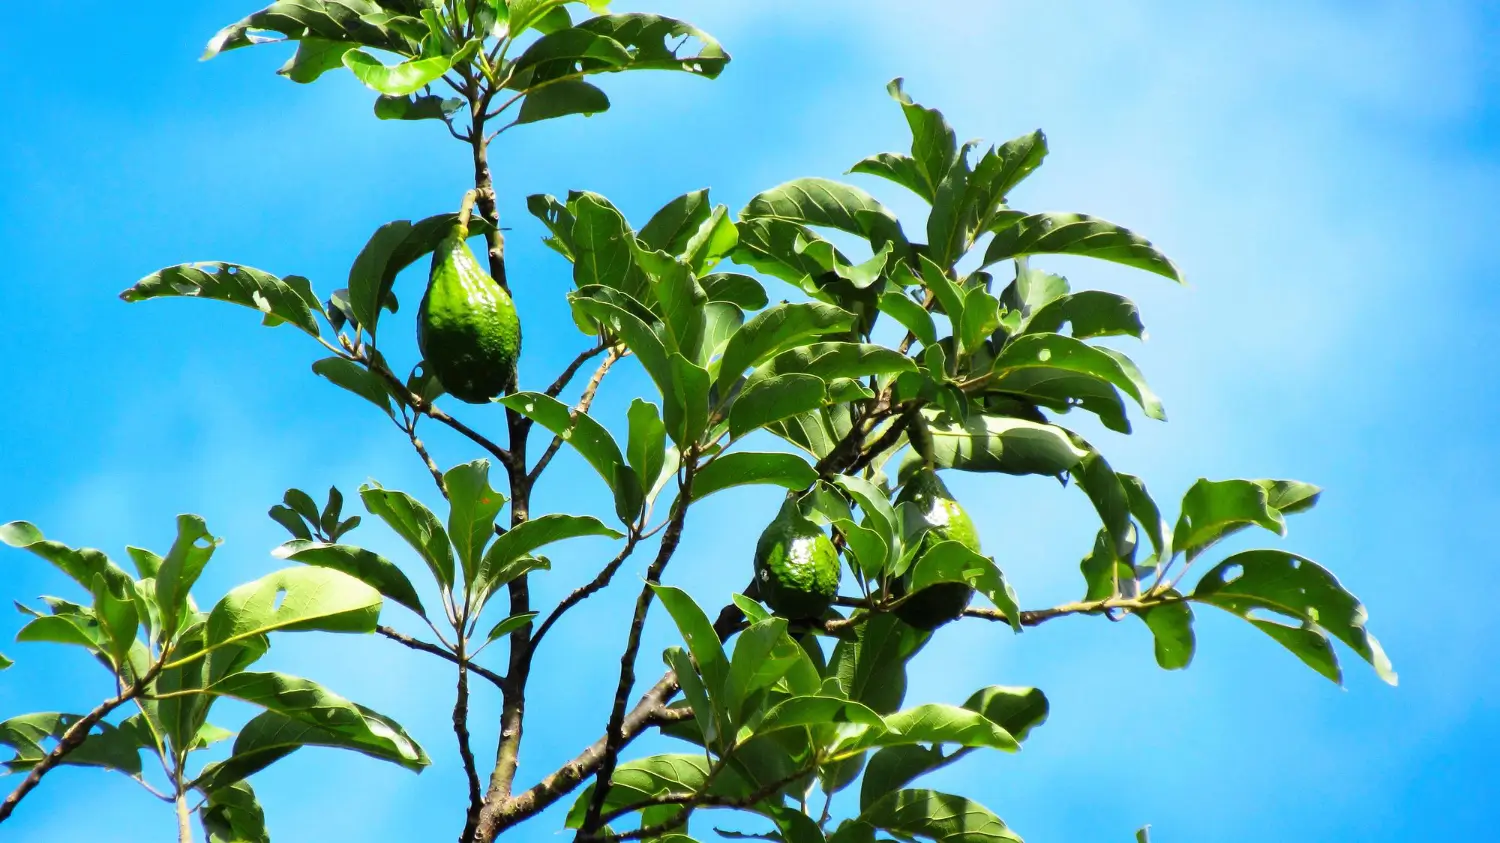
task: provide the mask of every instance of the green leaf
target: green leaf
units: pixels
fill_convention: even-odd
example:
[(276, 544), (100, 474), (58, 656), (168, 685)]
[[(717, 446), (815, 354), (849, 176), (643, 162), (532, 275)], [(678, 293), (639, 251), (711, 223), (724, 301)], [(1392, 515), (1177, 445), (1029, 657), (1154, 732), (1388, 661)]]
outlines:
[(713, 210), (708, 198), (708, 189), (702, 189), (679, 196), (660, 209), (636, 235), (649, 249), (675, 255), (681, 255), (700, 227), (710, 219)]
[(1065, 324), (1070, 326), (1070, 334), (1074, 339), (1081, 340), (1099, 337), (1125, 335), (1144, 339), (1146, 332), (1136, 304), (1123, 296), (1103, 291), (1083, 291), (1057, 298), (1036, 309), (1025, 322), (1023, 330), (1029, 333), (1060, 333)]
[[(605, 813), (657, 796), (672, 793), (695, 793), (708, 787), (710, 793), (721, 796), (750, 794), (750, 786), (731, 768), (724, 770), (708, 785), (709, 762), (702, 754), (662, 754), (624, 762), (617, 767), (604, 802)], [(577, 828), (581, 825), (593, 795), (593, 785), (582, 792), (568, 813), (565, 823), (566, 828)], [(674, 805), (671, 810), (681, 810)]]
[(532, 622), (538, 614), (537, 612), (527, 612), (509, 616), (497, 623), (486, 636), (486, 642), (492, 642), (506, 636)]
[(987, 153), (975, 167), (969, 192), (974, 224), (980, 228), (987, 227), (998, 208), (1002, 207), (1011, 190), (1040, 166), (1048, 151), (1046, 137), (1038, 130), (1008, 141)]
[(202, 57), (205, 61), (223, 51), (281, 39), (270, 39), (257, 33), (264, 31), (279, 33), (294, 41), (310, 35), (330, 40), (366, 45), (406, 55), (416, 55), (420, 49), (420, 36), (412, 37), (413, 32), (426, 29), (423, 22), (415, 17), (388, 13), (372, 0), (279, 0), (262, 10), (221, 30), (210, 41)]
[(194, 515), (180, 515), (177, 520), (178, 533), (155, 578), (155, 600), (164, 616), (165, 635), (171, 636), (177, 629), (177, 619), (181, 617), (189, 601), (189, 592), (221, 541), (208, 533), (204, 519)]
[[(642, 302), (649, 300), (650, 291), (643, 272), (635, 261), (636, 250), (632, 246), (633, 235), (622, 213), (606, 197), (586, 192), (571, 196), (567, 208), (573, 220), (568, 236), (562, 240), (574, 257), (573, 277), (579, 289), (597, 285), (621, 291)], [(566, 223), (566, 219), (559, 219), (558, 228)]]
[(389, 745), (393, 736), (405, 736), (399, 725), (370, 710), (358, 707), (371, 733), (385, 738), (383, 743), (371, 744), (349, 735), (273, 711), (266, 711), (250, 719), (240, 731), (228, 759), (207, 766), (191, 786), (213, 792), (240, 781), (299, 749), (308, 746), (320, 746), (352, 750), (415, 770), (428, 764), (426, 756), (408, 757), (405, 742), (401, 743), (402, 749), (394, 753)]
[(199, 815), (208, 843), (271, 843), (266, 829), (264, 813), (253, 791), (248, 783), (241, 781), (205, 793), (206, 801), (199, 809)]
[(965, 143), (949, 161), (949, 168), (932, 176), (936, 189), (927, 222), (928, 256), (941, 267), (952, 266), (965, 249), (970, 231), (967, 221), (969, 206), (968, 190), (971, 170), (967, 159), (974, 143)]
[(102, 642), (112, 662), (116, 665), (124, 665), (126, 656), (136, 643), (141, 621), (136, 596), (136, 590), (132, 585), (116, 582), (112, 584), (96, 573), (91, 591), (94, 598), (95, 615), (99, 619)]
[[(1193, 613), (1187, 601), (1166, 603), (1136, 612), (1152, 633), (1155, 643), (1155, 654), (1158, 665), (1167, 670), (1183, 669), (1189, 666), (1195, 651), (1195, 635), (1192, 627)], [(1170, 590), (1163, 593), (1170, 597), (1178, 596), (1176, 592)]]
[(1182, 278), (1179, 269), (1151, 243), (1133, 232), (1098, 218), (1080, 214), (1047, 212), (1035, 214), (1011, 221), (999, 228), (985, 253), (983, 267), (1011, 258), (1040, 254), (1065, 254), (1085, 256), (1118, 263), (1152, 272), (1180, 282)]
[(895, 153), (882, 153), (866, 158), (855, 164), (848, 172), (878, 176), (907, 188), (930, 203), (934, 200), (934, 186), (928, 179), (921, 164), (911, 156)]
[(869, 194), (859, 188), (822, 178), (802, 178), (785, 183), (754, 196), (740, 213), (741, 219), (773, 219), (807, 226), (832, 228), (869, 239), (873, 250), (879, 251), (888, 241), (896, 244), (898, 258), (906, 254), (906, 239), (895, 216)]
[(882, 376), (917, 371), (917, 365), (914, 361), (894, 350), (875, 344), (847, 342), (819, 342), (784, 351), (760, 366), (748, 377), (744, 388), (747, 393), (763, 380), (774, 376), (794, 373), (812, 375), (827, 381), (843, 378), (863, 378), (871, 376)]
[(607, 36), (576, 27), (571, 27), (549, 33), (536, 40), (521, 54), (509, 68), (511, 76), (506, 87), (522, 92), (539, 84), (584, 73), (594, 73), (620, 69), (631, 61), (631, 55), (622, 44)]
[(690, 655), (682, 647), (668, 647), (663, 654), (664, 661), (675, 675), (686, 702), (694, 713), (695, 725), (703, 746), (719, 748), (722, 735), (727, 731), (726, 713), (715, 706), (714, 702)]
[(1200, 478), (1183, 497), (1180, 516), (1173, 533), (1172, 545), (1177, 552), (1185, 552), (1190, 562), (1210, 546), (1226, 536), (1252, 525), (1258, 525), (1280, 536), (1286, 533), (1285, 522), (1279, 511), (1270, 507), (1268, 490), (1257, 482), (1246, 480), (1212, 481)]
[(548, 514), (523, 522), (496, 539), (484, 556), (477, 581), (477, 594), (490, 594), (497, 585), (497, 575), (513, 563), (524, 558), (543, 546), (567, 539), (590, 536), (602, 536), (614, 539), (622, 538), (623, 534), (611, 529), (594, 517), (559, 514)]
[(984, 347), (984, 342), (1000, 325), (1001, 316), (998, 299), (990, 294), (982, 287), (973, 287), (966, 293), (961, 317), (957, 329), (960, 346), (965, 352), (971, 354)]
[[(738, 246), (738, 229), (730, 218), (727, 207), (721, 204), (714, 208), (708, 220), (704, 221), (680, 253), (681, 258), (695, 275), (705, 275), (720, 263)], [(759, 306), (765, 306), (763, 301)]]
[(428, 119), (443, 120), (463, 107), (463, 100), (456, 98), (445, 98), (435, 95), (392, 96), (383, 95), (376, 98), (374, 106), (374, 113), (378, 120), (424, 120)]
[[(617, 495), (622, 491), (617, 488), (618, 481), (625, 477), (618, 469), (626, 464), (617, 443), (607, 429), (591, 416), (583, 412), (574, 414), (567, 405), (543, 393), (519, 392), (502, 398), (498, 402), (535, 421), (574, 447), (600, 475)], [(636, 516), (635, 512), (621, 512), (620, 517), (628, 522)], [(634, 490), (633, 498), (638, 498), (642, 490)]]
[(385, 384), (378, 377), (359, 364), (341, 357), (327, 357), (319, 360), (312, 364), (312, 372), (325, 378), (334, 384), (363, 398), (381, 409), (389, 416), (394, 417), (391, 402), (391, 396)]
[(1141, 526), (1152, 545), (1154, 556), (1153, 563), (1159, 563), (1171, 558), (1173, 554), (1172, 543), (1172, 530), (1140, 478), (1126, 474), (1120, 473), (1116, 475), (1127, 495), (1131, 512)]
[(605, 111), (610, 107), (609, 98), (602, 90), (586, 82), (575, 80), (562, 80), (545, 84), (529, 93), (523, 101), (518, 115), (514, 122), (518, 124), (532, 123), (575, 114), (591, 115)]
[(345, 53), (352, 49), (348, 43), (316, 37), (304, 37), (299, 40), (297, 52), (277, 72), (298, 84), (307, 84), (315, 81), (328, 71), (343, 67), (343, 58)]
[(126, 303), (165, 297), (191, 297), (223, 301), (253, 308), (262, 313), (266, 324), (275, 326), (284, 322), (292, 324), (314, 337), (321, 336), (312, 311), (320, 306), (314, 296), (306, 296), (289, 281), (254, 268), (221, 262), (205, 262), (167, 267), (142, 279), (119, 295)]
[(805, 303), (784, 303), (769, 308), (747, 321), (729, 341), (719, 362), (718, 384), (721, 391), (726, 390), (747, 369), (758, 365), (785, 351), (804, 344), (813, 337), (851, 330), (855, 316), (841, 308), (823, 303), (809, 302)]
[[(631, 59), (625, 70), (651, 69), (684, 71), (710, 79), (716, 78), (731, 59), (720, 43), (707, 33), (683, 21), (651, 14), (626, 14), (602, 15), (580, 22), (578, 28), (606, 36), (630, 49)], [(697, 45), (688, 51), (683, 48), (693, 41)]]
[(480, 568), (485, 548), (494, 534), (495, 521), (507, 498), (492, 488), (489, 482), (489, 460), (480, 459), (454, 467), (445, 473), (443, 479), (450, 503), (450, 513), (448, 521), (448, 537), (457, 551), (466, 586), (473, 584)]
[(666, 404), (665, 421), (669, 433), (681, 449), (697, 442), (707, 428), (709, 411), (708, 402), (711, 380), (707, 371), (693, 363), (680, 353), (673, 351), (668, 361), (672, 375), (670, 394), (671, 402)]
[(91, 651), (101, 651), (104, 646), (104, 632), (91, 611), (88, 615), (68, 613), (36, 617), (17, 632), (16, 641), (22, 643), (54, 643), (81, 646)]
[(446, 589), (454, 585), (454, 560), (449, 538), (440, 521), (430, 510), (414, 498), (402, 492), (367, 485), (360, 488), (360, 496), (369, 512), (381, 518), (419, 554), (428, 566), (438, 584)]
[(342, 62), (361, 83), (383, 95), (392, 96), (406, 96), (417, 92), (439, 79), (454, 66), (454, 56), (433, 56), (428, 58), (412, 59), (389, 67), (363, 50), (351, 49), (342, 56)]
[(927, 183), (935, 189), (949, 171), (958, 156), (955, 132), (939, 111), (918, 105), (903, 90), (903, 80), (897, 77), (888, 84), (887, 89), (891, 96), (900, 104), (909, 124), (912, 135), (912, 155)]
[(95, 575), (101, 575), (111, 583), (128, 583), (131, 579), (127, 573), (116, 565), (101, 551), (89, 548), (74, 549), (56, 541), (46, 540), (41, 531), (33, 524), (23, 521), (0, 524), (0, 541), (12, 547), (26, 549), (50, 563), (87, 590), (91, 588)]
[[(404, 220), (390, 222), (378, 229), (362, 249), (352, 265), (348, 276), (349, 306), (360, 327), (374, 337), (382, 306), (388, 307), (395, 278), (403, 270), (434, 250), (440, 241), (451, 232), (457, 220), (457, 213), (442, 213), (425, 218), (414, 223)], [(470, 234), (477, 236), (489, 231), (489, 225), (477, 216), (471, 220)]]
[(830, 244), (827, 248), (812, 248), (823, 239), (804, 226), (777, 219), (757, 218), (740, 220), (737, 224), (738, 244), (730, 255), (734, 261), (791, 283), (811, 295), (817, 292), (811, 280), (834, 270), (830, 258), (848, 264)]
[(945, 412), (922, 410), (932, 438), (936, 467), (1019, 475), (1030, 474), (1055, 475), (1068, 471), (1084, 457), (1086, 452), (1074, 445), (1062, 428), (1009, 417), (972, 413), (961, 424)]
[[(1305, 629), (1326, 631), (1343, 642), (1370, 663), (1383, 681), (1395, 686), (1397, 677), (1379, 642), (1365, 628), (1368, 615), (1365, 608), (1330, 572), (1304, 557), (1276, 550), (1252, 550), (1233, 555), (1204, 575), (1189, 598), (1194, 601), (1208, 603), (1246, 618), (1286, 645), (1292, 633), (1272, 632), (1266, 623), (1251, 615), (1258, 610), (1274, 612), (1302, 622)], [(1340, 681), (1338, 675), (1330, 675), (1331, 680)]]
[[(15, 757), (3, 764), (11, 774), (25, 772), (36, 766), (52, 750), (52, 742), (60, 737), (80, 719), (80, 715), (53, 713), (35, 713), (16, 717), (0, 722), (0, 744), (15, 749)], [(117, 770), (130, 775), (138, 775), (143, 771), (138, 751), (142, 744), (139, 736), (133, 729), (119, 728), (103, 721), (77, 748), (63, 757), (61, 763), (73, 766), (96, 766)]]
[(858, 702), (830, 696), (795, 696), (776, 704), (761, 717), (742, 727), (738, 736), (738, 742), (748, 741), (751, 736), (760, 736), (786, 729), (833, 724), (856, 724), (864, 726), (871, 732), (878, 734), (884, 731), (885, 725), (880, 715), (869, 707)]
[(1086, 450), (1086, 457), (1071, 469), (1071, 477), (1090, 500), (1099, 516), (1110, 542), (1106, 548), (1115, 559), (1129, 560), (1134, 553), (1135, 537), (1131, 522), (1130, 498), (1121, 479), (1098, 451), (1075, 435), (1074, 442)]
[(760, 427), (818, 409), (828, 400), (827, 384), (820, 378), (812, 375), (793, 373), (758, 379), (755, 384), (742, 390), (731, 409), (729, 416), (729, 428), (732, 439), (738, 439)]
[(934, 345), (937, 341), (936, 329), (930, 313), (920, 304), (903, 293), (897, 292), (887, 292), (882, 294), (879, 300), (880, 310), (895, 319), (925, 346)]
[(1321, 495), (1321, 489), (1315, 485), (1291, 480), (1263, 480), (1253, 481), (1267, 490), (1269, 506), (1284, 515), (1296, 514), (1312, 509), (1316, 504)]
[(738, 636), (730, 664), (722, 703), (732, 722), (741, 722), (745, 703), (751, 695), (780, 681), (804, 655), (796, 643), (787, 634), (786, 619), (771, 617), (753, 623)]
[(997, 816), (978, 803), (962, 797), (926, 790), (897, 790), (876, 801), (861, 812), (860, 820), (903, 837), (922, 837), (945, 843), (970, 843), (974, 841), (1022, 841)]
[(211, 611), (206, 626), (205, 652), (248, 638), (274, 631), (317, 631), (371, 633), (375, 629), (381, 605), (380, 592), (341, 571), (317, 567), (283, 569), (236, 588), (227, 593)]
[(1148, 417), (1164, 421), (1165, 415), (1160, 402), (1131, 365), (1129, 371), (1120, 364), (1119, 355), (1060, 334), (1027, 334), (1010, 341), (996, 358), (991, 371), (999, 379), (1013, 372), (1031, 368), (1058, 369), (1095, 378), (1106, 382), (1128, 394), (1140, 404)]
[(928, 640), (928, 634), (914, 629), (887, 613), (873, 614), (857, 627), (854, 640), (840, 640), (830, 660), (830, 670), (837, 679), (839, 688), (849, 699), (861, 702), (880, 713), (889, 713), (898, 709), (905, 694), (906, 686), (905, 664)]
[[(281, 715), (293, 721), (312, 725), (343, 738), (344, 746), (381, 759), (392, 761), (416, 772), (431, 763), (422, 748), (403, 730), (388, 718), (358, 706), (310, 680), (275, 672), (241, 672), (232, 674), (210, 685), (205, 691), (212, 696), (232, 697)], [(237, 740), (235, 754), (241, 754), (241, 746)]]
[(716, 695), (724, 693), (729, 672), (729, 662), (711, 622), (703, 611), (687, 593), (676, 587), (653, 584), (651, 588), (672, 617), (697, 666), (699, 672), (703, 677), (711, 695)]
[(1015, 593), (993, 561), (976, 552), (960, 541), (946, 540), (934, 544), (926, 550), (916, 562), (911, 571), (910, 589), (912, 593), (939, 583), (948, 582), (965, 582), (989, 599), (1006, 617), (1015, 631), (1020, 632), (1020, 610)]
[(2, 654), (0, 654), (0, 671), (7, 669), (14, 665), (14, 661), (6, 657)]
[(736, 273), (714, 273), (698, 279), (710, 302), (719, 301), (734, 304), (747, 311), (759, 310), (766, 307), (769, 301), (764, 286), (752, 276)]
[(627, 413), (629, 428), (627, 450), (629, 463), (644, 487), (649, 491), (662, 476), (666, 460), (666, 430), (655, 405), (637, 397), (632, 402)]
[(1009, 732), (980, 713), (966, 708), (933, 703), (902, 710), (886, 716), (884, 720), (887, 732), (878, 739), (878, 745), (887, 746), (902, 744), (954, 744), (967, 747), (982, 747), (1014, 752), (1020, 749), (1019, 743)]
[(718, 491), (736, 486), (755, 484), (773, 484), (792, 490), (805, 489), (817, 479), (817, 472), (803, 459), (794, 454), (754, 452), (731, 452), (715, 458), (698, 471), (694, 479), (692, 494), (693, 500), (699, 500)]
[(1059, 413), (1066, 413), (1076, 408), (1096, 415), (1107, 429), (1129, 434), (1132, 430), (1124, 400), (1114, 386), (1091, 375), (1082, 375), (1063, 369), (1034, 367), (1014, 370), (994, 379), (986, 389), (986, 394), (1013, 397)]
[(425, 610), (414, 587), (406, 576), (395, 564), (373, 552), (362, 548), (339, 544), (330, 544), (301, 540), (293, 540), (282, 545), (273, 552), (273, 556), (289, 561), (341, 571), (376, 589), (380, 594), (410, 609), (425, 618)]

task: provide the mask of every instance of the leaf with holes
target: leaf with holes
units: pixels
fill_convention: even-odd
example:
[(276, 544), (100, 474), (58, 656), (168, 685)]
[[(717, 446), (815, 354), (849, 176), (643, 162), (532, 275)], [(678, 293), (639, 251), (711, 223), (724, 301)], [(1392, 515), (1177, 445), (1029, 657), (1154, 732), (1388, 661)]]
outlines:
[(262, 313), (266, 325), (292, 324), (314, 337), (321, 336), (313, 314), (322, 307), (302, 278), (298, 283), (291, 278), (283, 279), (254, 268), (229, 263), (205, 262), (164, 268), (144, 278), (120, 294), (122, 300), (132, 303), (156, 298), (185, 297), (218, 300), (252, 308)]
[(293, 540), (278, 547), (272, 554), (277, 558), (308, 565), (334, 569), (349, 575), (374, 588), (384, 596), (424, 617), (425, 610), (415, 589), (407, 577), (395, 564), (373, 552), (359, 547), (302, 540)]
[(272, 631), (321, 631), (370, 634), (375, 629), (382, 601), (377, 590), (353, 577), (333, 569), (306, 567), (284, 569), (231, 590), (215, 606), (207, 618), (204, 652)]
[[(707, 33), (683, 21), (651, 14), (631, 13), (599, 16), (580, 22), (577, 28), (608, 37), (628, 48), (631, 60), (620, 69), (631, 70), (677, 70), (712, 79), (720, 74), (731, 58), (718, 41)], [(683, 48), (689, 41), (696, 41), (696, 52), (683, 53)]]
[(1110, 384), (1135, 399), (1149, 418), (1165, 420), (1165, 413), (1159, 400), (1131, 365), (1129, 371), (1120, 363), (1118, 355), (1060, 334), (1027, 334), (1010, 341), (996, 358), (991, 371), (998, 380), (1010, 373), (1032, 368), (1057, 369), (1095, 378)]
[[(1251, 550), (1231, 556), (1203, 576), (1190, 596), (1190, 600), (1211, 604), (1251, 621), (1335, 682), (1342, 681), (1330, 651), (1321, 666), (1305, 654), (1318, 651), (1307, 647), (1304, 641), (1308, 635), (1332, 634), (1369, 662), (1382, 680), (1394, 686), (1398, 678), (1378, 641), (1366, 630), (1367, 610), (1329, 571), (1301, 556), (1275, 550)], [(1302, 623), (1303, 633), (1252, 616), (1258, 609), (1284, 615)]]

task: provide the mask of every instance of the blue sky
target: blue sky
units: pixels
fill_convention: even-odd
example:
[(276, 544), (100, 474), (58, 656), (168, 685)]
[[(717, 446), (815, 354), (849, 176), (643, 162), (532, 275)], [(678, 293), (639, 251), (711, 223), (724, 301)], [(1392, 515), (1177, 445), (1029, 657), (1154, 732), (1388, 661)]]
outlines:
[[(1494, 198), (1500, 190), (1500, 71), (1490, 50), (1500, 19), (1485, 3), (939, 2), (772, 2), (700, 4), (663, 0), (650, 9), (687, 16), (724, 40), (736, 60), (716, 83), (668, 74), (606, 80), (614, 111), (508, 134), (494, 155), (526, 339), (522, 380), (541, 385), (585, 342), (566, 317), (567, 266), (543, 247), (523, 196), (587, 188), (609, 195), (638, 225), (673, 195), (707, 185), (734, 210), (757, 191), (798, 175), (837, 176), (865, 155), (904, 146), (905, 128), (883, 85), (901, 74), (918, 100), (944, 109), (962, 136), (1002, 140), (1043, 127), (1052, 156), (1012, 199), (1022, 208), (1092, 212), (1146, 233), (1183, 266), (1189, 287), (1107, 265), (1051, 260), (1079, 286), (1119, 289), (1140, 302), (1151, 339), (1132, 352), (1167, 405), (1170, 424), (1138, 420), (1135, 437), (1095, 436), (1117, 467), (1143, 475), (1159, 500), (1172, 500), (1197, 477), (1290, 476), (1327, 487), (1322, 505), (1293, 521), (1284, 546), (1325, 563), (1365, 602), (1403, 683), (1388, 689), (1345, 650), (1346, 690), (1333, 686), (1238, 620), (1200, 611), (1198, 658), (1182, 673), (1156, 670), (1143, 626), (1070, 618), (1013, 637), (992, 627), (946, 628), (913, 673), (924, 698), (958, 703), (983, 684), (1039, 685), (1051, 696), (1053, 716), (1018, 756), (979, 756), (933, 777), (933, 785), (980, 798), (1030, 841), (1122, 840), (1148, 822), (1157, 841), (1480, 840), (1492, 831), (1500, 705), (1493, 653), (1500, 636), (1484, 598), (1500, 587), (1491, 552), (1500, 460), (1492, 431), (1496, 410)], [(249, 312), (201, 303), (120, 304), (117, 291), (164, 264), (216, 258), (309, 277), (324, 294), (343, 283), (349, 261), (377, 225), (451, 209), (465, 186), (464, 152), (434, 125), (384, 125), (370, 117), (371, 96), (345, 75), (305, 88), (273, 76), (283, 51), (269, 47), (196, 62), (206, 37), (250, 8), (219, 0), (134, 19), (94, 1), (28, 5), (4, 38), (12, 69), (11, 117), (0, 131), (0, 356), (11, 383), (11, 410), (0, 416), (0, 520), (24, 517), (70, 545), (166, 547), (177, 512), (200, 512), (226, 541), (197, 591), (201, 600), (274, 569), (268, 551), (285, 537), (263, 514), (287, 486), (354, 489), (368, 477), (430, 497), (430, 479), (383, 417), (309, 373), (318, 349), (290, 329), (265, 330)], [(277, 842), (447, 839), (458, 832), (463, 785), (446, 720), (447, 666), (369, 638), (284, 635), (265, 664), (312, 677), (407, 724), (436, 760), (421, 776), (330, 751), (304, 751), (255, 780)], [(1083, 497), (1043, 480), (964, 477), (953, 481), (1027, 607), (1073, 600), (1094, 526)], [(521, 778), (533, 782), (600, 732), (638, 569), (551, 636), (551, 661), (536, 673)], [(0, 833), (5, 840), (162, 841), (172, 832), (170, 811), (118, 776), (69, 769), (47, 781)], [(714, 607), (743, 582), (753, 540), (776, 506), (773, 490), (718, 495), (703, 507), (667, 577)], [(0, 714), (88, 708), (108, 691), (99, 671), (73, 652), (0, 645), (19, 664), (0, 677)], [(538, 492), (539, 509), (610, 510), (588, 468), (565, 455)], [(544, 606), (593, 573), (609, 546), (583, 540), (554, 555), (555, 572), (537, 586)], [(32, 556), (3, 555), (6, 598), (72, 592)], [(605, 383), (598, 407), (610, 424), (650, 383), (632, 366)], [(481, 758), (493, 750), (496, 701), (481, 694), (473, 716)], [(410, 563), (391, 534), (372, 524), (351, 538)], [(444, 466), (477, 456), (433, 429), (427, 436)], [(671, 635), (654, 623), (640, 662), (646, 676)], [(553, 840), (556, 814), (519, 829), (517, 840)], [(918, 209), (895, 189), (860, 181), (909, 217)], [(77, 58), (81, 20), (110, 22)], [(422, 291), (415, 273), (396, 288), (410, 306)], [(0, 615), (4, 641), (20, 620)]]

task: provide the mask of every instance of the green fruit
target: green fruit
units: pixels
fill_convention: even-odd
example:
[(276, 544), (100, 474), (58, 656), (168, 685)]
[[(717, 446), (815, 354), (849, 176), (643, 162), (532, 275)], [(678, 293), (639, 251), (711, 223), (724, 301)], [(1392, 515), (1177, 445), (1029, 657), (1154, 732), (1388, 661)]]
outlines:
[(838, 554), (829, 538), (812, 522), (792, 511), (783, 513), (764, 531), (758, 542), (755, 557), (755, 574), (761, 597), (777, 614), (790, 619), (820, 618), (831, 606), (837, 593), (841, 572)]
[[(933, 545), (943, 541), (957, 541), (977, 553), (980, 549), (977, 531), (971, 519), (951, 494), (935, 472), (925, 468), (907, 482), (897, 499), (898, 503), (911, 503), (915, 507), (906, 509), (908, 535), (925, 529), (917, 560)], [(913, 627), (930, 631), (962, 616), (972, 600), (973, 589), (965, 583), (945, 582), (928, 586), (897, 605), (893, 612), (899, 618)], [(899, 596), (906, 593), (910, 582), (898, 581), (892, 591), (892, 596)]]
[(468, 403), (487, 403), (513, 386), (522, 337), (519, 320), (511, 297), (482, 269), (466, 243), (467, 225), (456, 225), (434, 252), (429, 284), (419, 309), (417, 339), (426, 366), (448, 393)]

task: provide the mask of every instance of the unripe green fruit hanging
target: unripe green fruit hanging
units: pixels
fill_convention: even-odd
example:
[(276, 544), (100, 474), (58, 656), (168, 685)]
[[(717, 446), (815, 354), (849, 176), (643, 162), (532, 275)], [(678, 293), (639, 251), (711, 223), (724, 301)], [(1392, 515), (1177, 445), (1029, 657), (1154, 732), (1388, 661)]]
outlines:
[[(898, 503), (912, 503), (916, 510), (907, 509), (909, 534), (926, 527), (917, 559), (934, 545), (943, 541), (957, 541), (977, 553), (980, 549), (977, 531), (971, 519), (954, 498), (934, 471), (925, 468), (914, 476), (903, 488), (897, 499)], [(946, 582), (928, 586), (900, 603), (894, 610), (897, 617), (917, 629), (932, 630), (960, 617), (971, 602), (974, 590), (964, 583)], [(898, 582), (893, 590), (895, 597), (906, 593), (907, 582)]]
[(820, 618), (832, 605), (838, 589), (841, 568), (837, 550), (821, 529), (789, 507), (764, 531), (757, 544), (755, 559), (755, 575), (761, 597), (777, 614), (790, 619)]
[(467, 244), (467, 225), (460, 221), (434, 251), (428, 286), (419, 309), (417, 339), (426, 366), (448, 393), (468, 403), (487, 403), (513, 387), (521, 340), (521, 329), (512, 298), (482, 269)]

